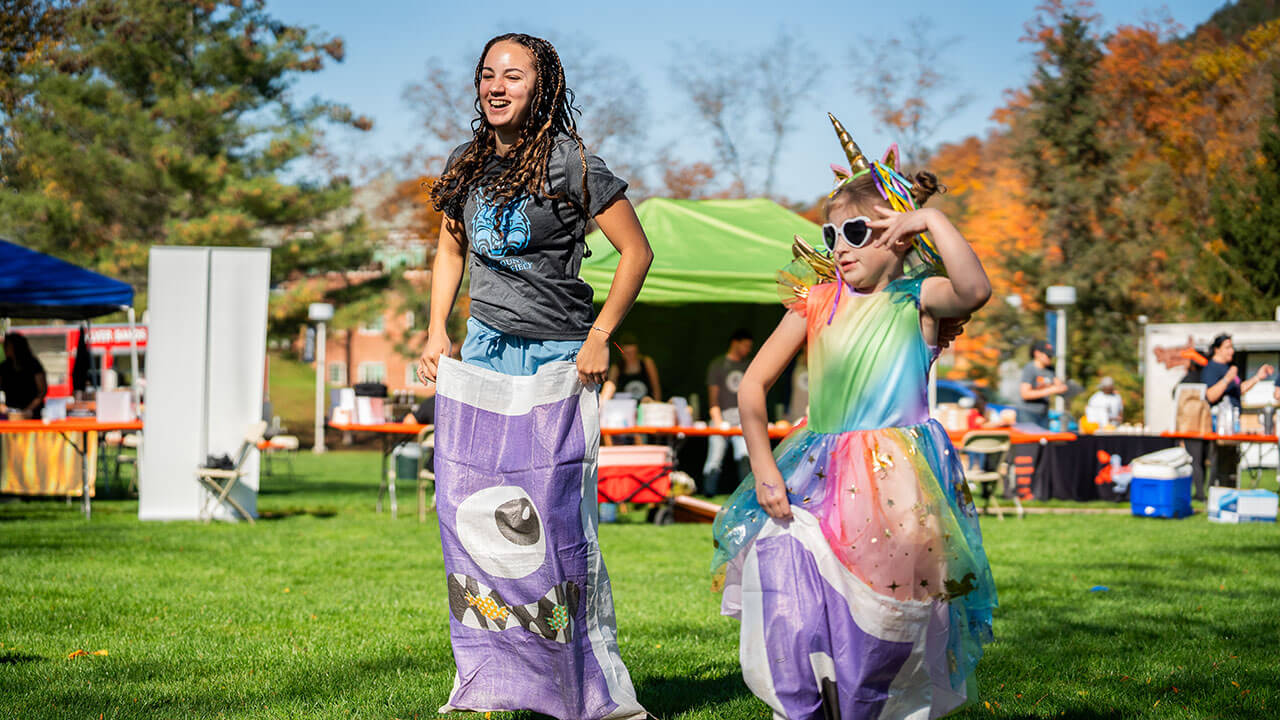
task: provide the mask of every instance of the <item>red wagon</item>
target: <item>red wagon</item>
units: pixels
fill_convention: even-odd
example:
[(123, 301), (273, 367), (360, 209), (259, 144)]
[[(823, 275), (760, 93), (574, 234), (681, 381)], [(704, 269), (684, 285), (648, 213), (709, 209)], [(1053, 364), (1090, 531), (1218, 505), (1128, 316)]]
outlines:
[(659, 524), (671, 523), (671, 473), (675, 468), (674, 450), (667, 445), (622, 445), (617, 446), (604, 446), (599, 449), (598, 464), (598, 500), (602, 503), (615, 503), (650, 504), (656, 505), (650, 512), (650, 519)]

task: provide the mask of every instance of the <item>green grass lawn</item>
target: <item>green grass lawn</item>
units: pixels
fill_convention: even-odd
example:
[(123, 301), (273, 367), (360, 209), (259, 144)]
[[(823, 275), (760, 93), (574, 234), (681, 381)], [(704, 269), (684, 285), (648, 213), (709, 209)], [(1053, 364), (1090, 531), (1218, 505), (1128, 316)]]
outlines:
[[(453, 679), (437, 525), (415, 521), (413, 488), (401, 488), (399, 520), (373, 513), (378, 455), (367, 451), (298, 457), (299, 481), (265, 480), (258, 505), (266, 517), (253, 528), (245, 524), (139, 523), (134, 501), (97, 501), (90, 523), (61, 501), (7, 503), (0, 511), (0, 718), (435, 718)], [(983, 700), (959, 717), (1259, 718), (1280, 716), (1280, 529), (1275, 525), (1215, 526), (1201, 515), (1177, 522), (1115, 516), (1045, 515), (983, 523), (1000, 595), (995, 641), (978, 669)], [(614, 584), (621, 649), (643, 703), (661, 718), (769, 718), (769, 712), (743, 685), (737, 661), (737, 623), (717, 615), (718, 597), (708, 592), (709, 525), (656, 526), (626, 522), (602, 527), (601, 540)], [(108, 654), (67, 658), (76, 649)]]
[(269, 389), (274, 414), (280, 417), (290, 433), (304, 438), (309, 447), (314, 434), (315, 402), (315, 368), (310, 364), (301, 362), (290, 354), (272, 352), (270, 356)]

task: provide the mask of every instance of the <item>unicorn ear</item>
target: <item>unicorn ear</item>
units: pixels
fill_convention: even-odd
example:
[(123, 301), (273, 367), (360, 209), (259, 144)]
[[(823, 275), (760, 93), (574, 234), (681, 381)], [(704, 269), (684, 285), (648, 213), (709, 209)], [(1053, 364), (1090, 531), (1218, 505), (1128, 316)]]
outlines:
[(837, 164), (831, 164), (830, 167), (835, 177), (837, 184), (847, 181), (851, 176), (851, 172), (846, 168)]
[(899, 149), (897, 144), (893, 142), (882, 157), (881, 164), (886, 166), (895, 171), (898, 169)]
[(852, 173), (861, 174), (871, 168), (863, 153), (844, 128), (832, 113), (827, 114), (834, 127), (842, 147), (849, 161)]

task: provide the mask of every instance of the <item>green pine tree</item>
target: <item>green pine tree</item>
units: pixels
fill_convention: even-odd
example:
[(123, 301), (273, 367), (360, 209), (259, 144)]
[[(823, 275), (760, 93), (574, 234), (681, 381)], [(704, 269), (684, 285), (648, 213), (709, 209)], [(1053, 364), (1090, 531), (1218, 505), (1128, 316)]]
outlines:
[[(370, 122), (343, 106), (318, 100), (296, 103), (288, 93), (293, 78), (343, 58), (343, 42), (282, 23), (267, 13), (264, 0), (81, 0), (66, 7), (57, 39), (31, 44), (8, 79), (21, 101), (7, 110), (6, 143), (0, 146), (5, 185), (0, 195), (0, 234), (30, 247), (99, 269), (140, 287), (144, 284), (148, 248), (155, 243), (187, 245), (253, 245), (311, 224), (347, 204), (351, 193), (346, 180), (294, 181), (283, 178), (317, 147), (319, 129), (328, 122), (368, 129)], [(331, 266), (331, 255), (356, 264), (367, 262), (372, 251), (358, 221), (328, 231), (297, 235), (289, 248), (273, 253), (273, 276), (278, 280), (292, 271)]]
[(1027, 107), (1015, 123), (1015, 157), (1028, 179), (1028, 202), (1043, 215), (1043, 234), (1050, 246), (1038, 269), (1028, 268), (1027, 277), (1037, 284), (1034, 295), (1043, 300), (1048, 285), (1070, 285), (1076, 287), (1077, 303), (1069, 309), (1068, 376), (1088, 384), (1106, 367), (1132, 366), (1136, 351), (1137, 316), (1142, 312), (1131, 300), (1143, 280), (1143, 258), (1150, 253), (1119, 190), (1118, 166), (1124, 148), (1115, 147), (1105, 131), (1106, 111), (1094, 87), (1095, 78), (1103, 53), (1092, 27), (1093, 19), (1082, 14), (1078, 8), (1057, 8), (1036, 38), (1041, 44)]
[(1212, 188), (1211, 203), (1216, 225), (1221, 234), (1223, 261), (1238, 273), (1234, 282), (1224, 283), (1223, 288), (1230, 301), (1225, 306), (1246, 316), (1230, 319), (1268, 319), (1280, 301), (1280, 71), (1274, 76), (1270, 111), (1261, 124), (1257, 160), (1249, 166), (1243, 179), (1224, 174)]

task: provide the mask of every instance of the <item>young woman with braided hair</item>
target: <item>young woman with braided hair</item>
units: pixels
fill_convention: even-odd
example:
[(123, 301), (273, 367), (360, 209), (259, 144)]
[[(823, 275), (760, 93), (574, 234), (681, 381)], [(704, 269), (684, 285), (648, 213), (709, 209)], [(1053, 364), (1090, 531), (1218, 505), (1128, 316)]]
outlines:
[[(431, 194), (434, 206), (445, 214), (433, 270), (429, 336), (418, 370), (423, 382), (434, 382), (439, 358), (453, 347), (444, 325), (456, 298), (466, 262), (471, 269), (471, 317), (462, 360), (518, 376), (532, 374), (543, 361), (575, 358), (583, 384), (599, 385), (607, 378), (610, 338), (634, 302), (653, 256), (626, 192), (626, 183), (611, 174), (601, 159), (587, 155), (576, 129), (572, 91), (567, 88), (559, 56), (548, 41), (522, 34), (505, 34), (489, 40), (475, 71), (476, 101), (473, 139), (455, 149)], [(592, 289), (577, 276), (585, 249), (585, 229), (592, 218), (621, 255), (614, 280), (600, 314), (592, 319)]]
[[(439, 711), (530, 710), (566, 720), (645, 719), (619, 652), (610, 586), (597, 541), (596, 458), (600, 442), (597, 390), (609, 371), (609, 339), (635, 300), (652, 259), (652, 251), (625, 192), (626, 183), (613, 175), (599, 158), (587, 154), (575, 127), (573, 100), (556, 50), (544, 39), (508, 33), (488, 42), (475, 69), (474, 139), (454, 150), (432, 192), (433, 203), (444, 215), (433, 271), (428, 339), (417, 370), (424, 383), (437, 382), (435, 450), (436, 494), (449, 601), (451, 641), (457, 672), (450, 698)], [(593, 218), (621, 256), (604, 308), (593, 318), (592, 289), (578, 277), (588, 224)], [(444, 328), (467, 266), (470, 270), (471, 313), (459, 363), (451, 359), (452, 342)]]

